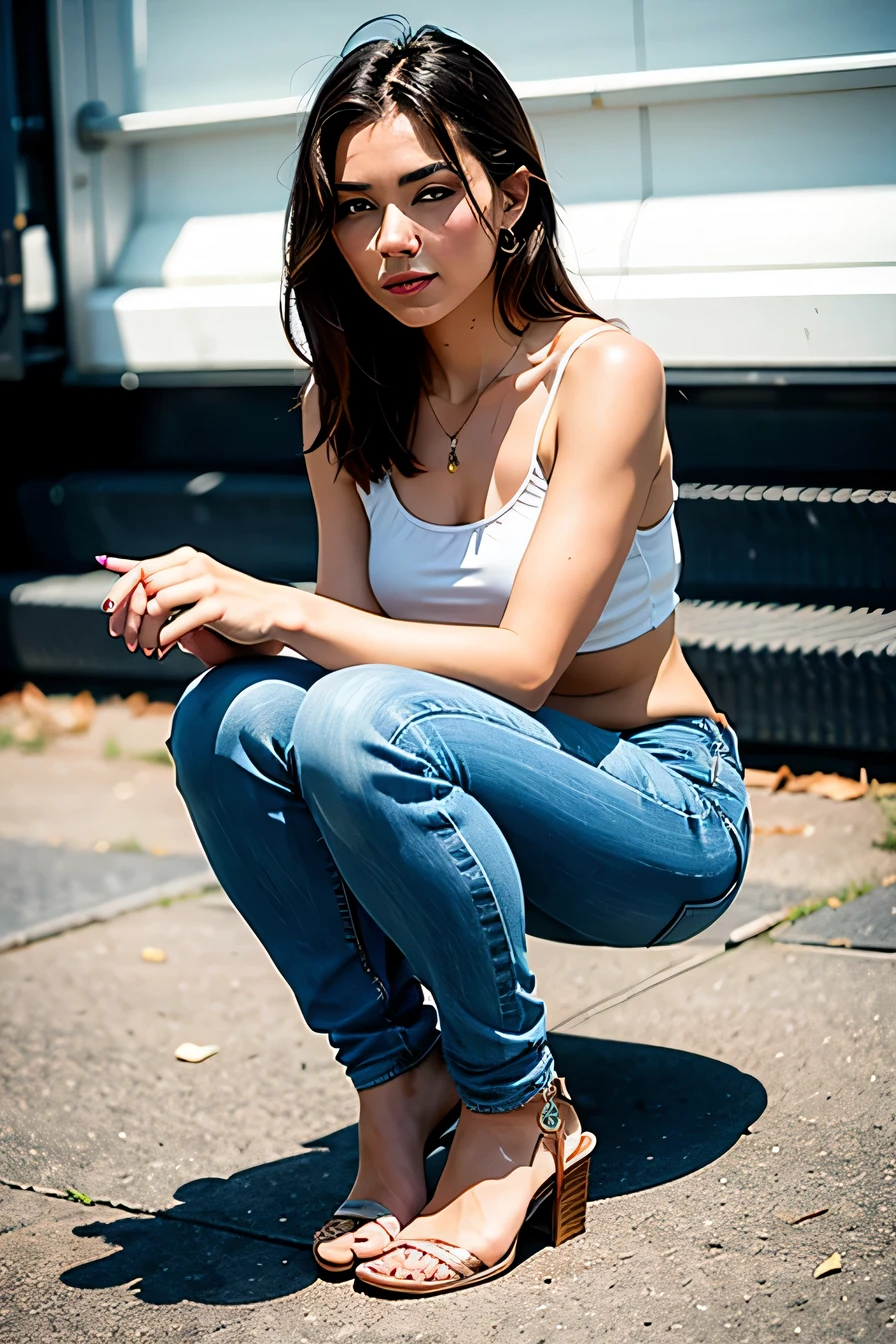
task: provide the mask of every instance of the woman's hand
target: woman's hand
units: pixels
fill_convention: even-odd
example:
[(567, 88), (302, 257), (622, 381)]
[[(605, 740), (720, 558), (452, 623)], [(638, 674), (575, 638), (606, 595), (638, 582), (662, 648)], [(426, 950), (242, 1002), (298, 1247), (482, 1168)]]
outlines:
[[(273, 634), (277, 616), (289, 608), (288, 622), (291, 629), (297, 628), (297, 610), (303, 594), (283, 585), (266, 583), (228, 567), (189, 546), (140, 562), (112, 557), (105, 558), (105, 567), (121, 574), (102, 606), (109, 615), (109, 633), (114, 636), (123, 636), (131, 652), (140, 647), (148, 657), (155, 652), (160, 657), (176, 643), (189, 637), (202, 661), (206, 661), (198, 642), (199, 631), (214, 631), (234, 644), (247, 646), (246, 652), (278, 652), (282, 645)], [(209, 648), (215, 662), (227, 660), (219, 656), (224, 648)]]

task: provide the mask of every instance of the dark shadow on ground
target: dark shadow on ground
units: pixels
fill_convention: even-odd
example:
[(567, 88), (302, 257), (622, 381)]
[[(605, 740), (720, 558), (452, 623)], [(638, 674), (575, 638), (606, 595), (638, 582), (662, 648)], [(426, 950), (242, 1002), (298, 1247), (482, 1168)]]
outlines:
[[(97, 1238), (120, 1249), (67, 1271), (60, 1277), (67, 1286), (83, 1289), (107, 1288), (140, 1281), (134, 1292), (145, 1301), (169, 1304), (184, 1300), (218, 1304), (239, 1304), (279, 1298), (308, 1286), (317, 1275), (308, 1247), (314, 1230), (324, 1222), (351, 1186), (357, 1154), (356, 1130), (353, 1125), (313, 1141), (300, 1154), (236, 1173), (228, 1179), (197, 1179), (175, 1191), (181, 1204), (160, 1217), (138, 1217), (83, 1225), (73, 1230), (78, 1237)], [(559, 1073), (565, 1076), (585, 1128), (595, 1131), (599, 1143), (591, 1164), (590, 1199), (598, 1200), (666, 1183), (705, 1166), (724, 1154), (765, 1108), (767, 1096), (759, 1081), (720, 1061), (673, 1049), (558, 1034), (549, 1037)], [(544, 1237), (528, 1231), (520, 1242), (520, 1260), (544, 1247)], [(439, 1157), (430, 1166), (430, 1176), (437, 1176)]]
[(591, 1161), (589, 1199), (598, 1200), (663, 1184), (708, 1165), (725, 1153), (763, 1112), (768, 1101), (765, 1089), (757, 1079), (717, 1059), (674, 1049), (554, 1033), (548, 1037), (559, 1075), (565, 1076), (583, 1126), (597, 1134), (598, 1146)]

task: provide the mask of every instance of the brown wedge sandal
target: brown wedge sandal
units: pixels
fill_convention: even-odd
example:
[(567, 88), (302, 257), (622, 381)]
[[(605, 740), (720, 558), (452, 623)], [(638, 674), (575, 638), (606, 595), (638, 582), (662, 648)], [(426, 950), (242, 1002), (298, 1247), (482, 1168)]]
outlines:
[[(553, 1245), (557, 1246), (585, 1231), (589, 1168), (591, 1156), (597, 1144), (596, 1136), (587, 1130), (568, 1138), (556, 1099), (571, 1103), (563, 1078), (556, 1078), (544, 1092), (545, 1103), (538, 1118), (540, 1133), (530, 1160), (530, 1166), (543, 1143), (554, 1156), (555, 1172), (537, 1190), (531, 1200), (524, 1219), (524, 1225), (548, 1205), (551, 1213), (550, 1231)], [(515, 1260), (519, 1237), (518, 1232), (511, 1246), (495, 1265), (487, 1266), (472, 1252), (439, 1240), (396, 1239), (372, 1260), (396, 1250), (411, 1249), (430, 1255), (454, 1273), (452, 1278), (426, 1281), (403, 1279), (379, 1272), (369, 1263), (359, 1263), (354, 1274), (360, 1281), (388, 1292), (421, 1295), (458, 1289), (493, 1278), (509, 1269)]]
[[(400, 1221), (387, 1207), (375, 1201), (349, 1199), (343, 1202), (335, 1211), (333, 1216), (314, 1235), (312, 1253), (318, 1266), (329, 1274), (341, 1276), (354, 1271), (356, 1262), (366, 1257), (356, 1255), (344, 1265), (338, 1265), (320, 1256), (317, 1251), (321, 1244), (356, 1231), (362, 1226), (371, 1222), (377, 1223), (391, 1238), (400, 1231)], [(441, 1147), (449, 1147), (460, 1114), (461, 1106), (459, 1101), (432, 1129), (424, 1144), (424, 1161)], [(381, 1247), (367, 1258), (373, 1258), (385, 1252)], [(387, 1225), (387, 1218), (394, 1227)]]

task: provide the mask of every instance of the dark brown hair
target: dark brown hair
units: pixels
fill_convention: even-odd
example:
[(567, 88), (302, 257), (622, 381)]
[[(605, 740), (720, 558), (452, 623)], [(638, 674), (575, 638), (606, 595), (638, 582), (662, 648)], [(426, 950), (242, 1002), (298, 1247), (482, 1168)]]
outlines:
[[(521, 333), (530, 321), (595, 315), (571, 284), (557, 250), (555, 206), (533, 132), (521, 104), (499, 69), (477, 48), (429, 24), (403, 37), (367, 41), (344, 56), (323, 82), (309, 111), (299, 150), (286, 218), (282, 320), (291, 348), (311, 365), (319, 395), (321, 429), (305, 453), (332, 441), (338, 462), (365, 489), (391, 465), (407, 477), (425, 470), (410, 450), (425, 367), (426, 342), (422, 330), (406, 327), (372, 300), (360, 286), (332, 238), (338, 200), (332, 184), (338, 139), (349, 125), (378, 120), (396, 108), (430, 132), (444, 158), (460, 178), (484, 226), (490, 227), (472, 194), (457, 153), (461, 144), (477, 158), (495, 186), (524, 164), (531, 174), (528, 204), (513, 230), (522, 245), (514, 255), (496, 248), (494, 268), (497, 309), (508, 328)], [(290, 324), (293, 303), (308, 349), (302, 349)]]

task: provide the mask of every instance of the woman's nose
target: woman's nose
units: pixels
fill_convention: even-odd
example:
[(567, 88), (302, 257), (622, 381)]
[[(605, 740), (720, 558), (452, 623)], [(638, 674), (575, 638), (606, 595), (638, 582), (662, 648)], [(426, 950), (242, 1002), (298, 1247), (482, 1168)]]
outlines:
[(411, 222), (394, 204), (388, 204), (385, 210), (377, 241), (377, 249), (383, 256), (405, 254), (415, 256), (421, 245)]

